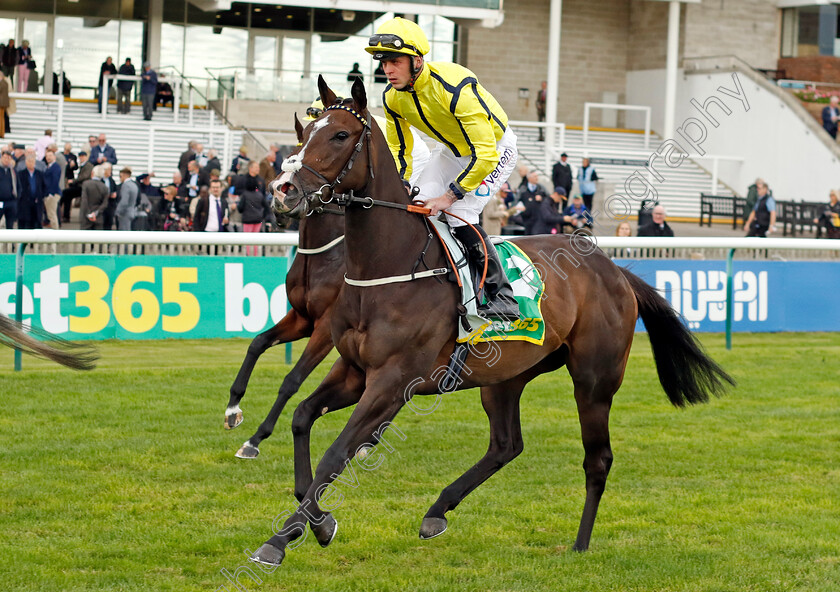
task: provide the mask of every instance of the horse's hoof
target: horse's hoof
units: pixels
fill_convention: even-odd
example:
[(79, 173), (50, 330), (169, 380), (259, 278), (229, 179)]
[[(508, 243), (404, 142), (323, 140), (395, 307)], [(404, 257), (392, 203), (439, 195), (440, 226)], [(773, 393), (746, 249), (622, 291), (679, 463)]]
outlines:
[(255, 459), (259, 455), (259, 451), (258, 447), (254, 446), (247, 440), (234, 455), (238, 458), (245, 459)]
[(425, 517), (422, 522), (419, 535), (421, 539), (425, 540), (434, 538), (444, 533), (447, 528), (447, 521), (445, 518), (429, 517)]
[(331, 514), (327, 513), (324, 520), (318, 525), (311, 524), (311, 528), (320, 546), (325, 548), (330, 544), (337, 534), (338, 528), (337, 522)]
[(238, 405), (234, 407), (229, 407), (226, 411), (224, 424), (224, 428), (227, 430), (234, 429), (242, 423), (243, 419), (243, 412)]
[(281, 564), (285, 556), (285, 551), (266, 543), (251, 555), (250, 560), (253, 562), (269, 566), (277, 567)]

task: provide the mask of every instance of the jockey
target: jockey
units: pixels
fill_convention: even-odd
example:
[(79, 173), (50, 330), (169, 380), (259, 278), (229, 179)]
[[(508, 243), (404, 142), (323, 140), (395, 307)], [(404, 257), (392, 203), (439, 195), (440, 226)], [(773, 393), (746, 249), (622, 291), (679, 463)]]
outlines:
[[(477, 307), (482, 315), (507, 320), (519, 319), (518, 305), (495, 249), (478, 223), (481, 211), (512, 172), (517, 160), (516, 136), (507, 126), (507, 116), (495, 99), (481, 86), (472, 72), (458, 64), (442, 62), (425, 62), (423, 56), (431, 50), (427, 37), (416, 23), (397, 17), (386, 22), (370, 37), (367, 51), (381, 63), (389, 82), (383, 94), (383, 105), (386, 115), (386, 138), (404, 181), (415, 177), (415, 164), (411, 155), (415, 141), (410, 128), (416, 128), (437, 141), (427, 164), (417, 175), (418, 199), (435, 215), (445, 210), (465, 219), (480, 232), (487, 247), (487, 275), (484, 286), (487, 304)], [(456, 237), (464, 244), (475, 269), (482, 270), (486, 256), (480, 237), (461, 220), (447, 215), (447, 221)]]

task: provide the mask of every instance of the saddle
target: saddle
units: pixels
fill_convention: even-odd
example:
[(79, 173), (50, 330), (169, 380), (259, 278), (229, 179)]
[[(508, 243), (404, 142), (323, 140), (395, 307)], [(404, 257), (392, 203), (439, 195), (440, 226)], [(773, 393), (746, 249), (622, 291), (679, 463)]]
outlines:
[(520, 310), (520, 319), (512, 322), (491, 320), (478, 313), (478, 293), (481, 271), (471, 269), (465, 247), (453, 234), (448, 224), (435, 218), (426, 218), (441, 242), (452, 267), (449, 279), (460, 286), (461, 299), (458, 306), (459, 330), (455, 349), (451, 355), (446, 373), (439, 382), (440, 392), (452, 392), (460, 383), (459, 377), (471, 345), (489, 341), (522, 340), (541, 345), (544, 339), (545, 329), (540, 306), (544, 288), (544, 284), (536, 268), (526, 254), (513, 243), (498, 237), (492, 237), (486, 248), (495, 248), (505, 268)]

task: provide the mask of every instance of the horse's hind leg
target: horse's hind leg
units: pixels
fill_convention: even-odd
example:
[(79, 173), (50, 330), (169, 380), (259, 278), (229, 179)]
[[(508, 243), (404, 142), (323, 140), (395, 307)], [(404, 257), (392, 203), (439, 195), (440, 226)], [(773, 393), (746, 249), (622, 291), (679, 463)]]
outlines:
[(249, 440), (245, 442), (235, 455), (239, 458), (255, 458), (259, 453), (259, 444), (273, 433), (276, 422), (289, 399), (297, 392), (303, 382), (332, 349), (333, 345), (330, 332), (329, 317), (322, 317), (316, 324), (311, 336), (302, 355), (292, 370), (286, 375), (280, 388), (276, 399), (268, 415)]
[(308, 335), (311, 328), (310, 322), (295, 311), (291, 309), (282, 320), (272, 328), (265, 331), (254, 338), (249, 346), (245, 357), (236, 378), (230, 389), (230, 398), (225, 414), (224, 429), (233, 429), (241, 423), (243, 415), (239, 405), (245, 393), (252, 372), (259, 357), (269, 348), (279, 344), (296, 341)]
[(572, 550), (583, 551), (588, 549), (592, 531), (598, 509), (613, 459), (609, 433), (609, 415), (613, 396), (621, 384), (629, 350), (629, 341), (625, 352), (610, 352), (611, 348), (601, 345), (588, 352), (585, 358), (580, 350), (572, 349), (568, 364), (575, 386), (574, 392), (578, 410), (585, 455), (583, 466), (586, 477), (586, 497), (579, 530)]
[(528, 381), (522, 376), (506, 382), (481, 388), (481, 401), (490, 423), (490, 442), (487, 452), (476, 464), (450, 485), (443, 490), (438, 499), (428, 511), (423, 520), (420, 531), (420, 538), (427, 539), (435, 537), (443, 533), (447, 527), (445, 513), (455, 508), (472, 491), (521, 453), (523, 446), (520, 423), (519, 404), (521, 394)]

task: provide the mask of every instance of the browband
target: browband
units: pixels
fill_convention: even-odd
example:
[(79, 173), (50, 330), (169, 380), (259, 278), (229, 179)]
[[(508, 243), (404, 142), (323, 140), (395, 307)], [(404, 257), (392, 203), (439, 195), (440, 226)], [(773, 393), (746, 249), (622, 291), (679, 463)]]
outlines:
[(365, 127), (369, 127), (368, 121), (358, 112), (354, 109), (346, 105), (336, 104), (337, 105), (332, 105), (324, 109), (324, 111), (339, 109), (344, 110), (350, 113), (360, 121)]

